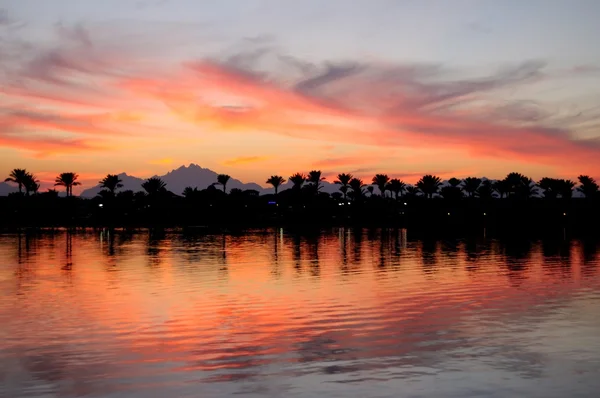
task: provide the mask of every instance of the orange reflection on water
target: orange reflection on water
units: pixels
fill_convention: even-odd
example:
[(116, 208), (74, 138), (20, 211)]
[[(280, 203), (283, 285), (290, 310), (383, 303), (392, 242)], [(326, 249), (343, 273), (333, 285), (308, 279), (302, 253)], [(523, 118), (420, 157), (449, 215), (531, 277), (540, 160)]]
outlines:
[[(491, 348), (532, 332), (537, 321), (554, 322), (555, 311), (576, 302), (597, 299), (599, 290), (597, 243), (585, 241), (500, 241), (481, 239), (436, 241), (409, 241), (405, 230), (356, 230), (340, 229), (310, 234), (295, 234), (277, 229), (239, 235), (189, 236), (175, 233), (65, 232), (30, 235), (0, 235), (0, 255), (5, 261), (0, 270), (2, 340), (8, 344), (0, 359), (20, 359), (26, 373), (51, 383), (71, 377), (84, 378), (93, 393), (93, 384), (102, 382), (108, 390), (159, 388), (173, 388), (183, 376), (206, 382), (258, 378), (269, 374), (294, 375), (353, 375), (366, 372), (398, 372), (404, 377), (411, 377), (401, 369), (440, 366), (459, 352), (478, 364)], [(595, 312), (596, 306), (578, 306), (581, 316)], [(524, 340), (524, 350), (533, 349)], [(60, 375), (51, 372), (60, 367)]]

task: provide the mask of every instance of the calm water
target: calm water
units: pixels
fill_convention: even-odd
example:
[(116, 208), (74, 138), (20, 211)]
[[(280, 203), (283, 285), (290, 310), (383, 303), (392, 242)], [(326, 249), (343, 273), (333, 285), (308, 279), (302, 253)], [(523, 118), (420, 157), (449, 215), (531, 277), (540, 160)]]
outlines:
[(405, 231), (354, 231), (341, 229), (314, 235), (298, 235), (276, 230), (236, 236), (221, 235), (188, 237), (174, 233), (57, 233), (32, 236), (0, 235), (0, 397), (220, 397), (234, 395), (259, 397), (597, 397), (600, 390), (600, 261), (597, 242), (558, 239), (551, 241), (497, 241), (484, 239), (459, 241), (412, 241)]

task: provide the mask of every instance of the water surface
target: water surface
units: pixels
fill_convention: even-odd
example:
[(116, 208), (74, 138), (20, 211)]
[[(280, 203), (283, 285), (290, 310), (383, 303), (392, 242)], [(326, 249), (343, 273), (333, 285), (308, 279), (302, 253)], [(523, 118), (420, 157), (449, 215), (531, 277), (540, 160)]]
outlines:
[(546, 241), (473, 239), (463, 240), (411, 240), (405, 230), (360, 230), (338, 229), (301, 235), (278, 229), (239, 235), (187, 236), (179, 233), (69, 232), (0, 235), (0, 397), (220, 397), (234, 395), (246, 397), (596, 397), (600, 387), (600, 283), (598, 243), (558, 238)]

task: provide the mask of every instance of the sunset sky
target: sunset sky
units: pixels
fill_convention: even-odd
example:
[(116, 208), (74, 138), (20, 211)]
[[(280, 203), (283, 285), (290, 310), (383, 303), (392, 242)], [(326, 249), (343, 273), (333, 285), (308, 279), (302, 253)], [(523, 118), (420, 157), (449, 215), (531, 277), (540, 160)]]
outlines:
[(600, 178), (600, 53), (598, 49), (600, 2), (595, 0), (556, 1), (552, 0), (354, 1), (198, 0), (0, 0), (0, 172), (3, 178), (16, 166), (36, 173), (46, 184), (62, 171), (78, 171), (87, 189), (105, 174), (125, 172), (141, 177), (162, 174), (183, 164), (194, 163), (248, 182), (263, 184), (268, 176), (320, 169), (329, 177), (342, 171), (367, 178), (380, 171), (413, 183), (424, 173), (435, 173), (444, 178), (474, 175), (496, 178), (515, 170), (537, 179), (545, 175), (575, 179), (581, 173)]

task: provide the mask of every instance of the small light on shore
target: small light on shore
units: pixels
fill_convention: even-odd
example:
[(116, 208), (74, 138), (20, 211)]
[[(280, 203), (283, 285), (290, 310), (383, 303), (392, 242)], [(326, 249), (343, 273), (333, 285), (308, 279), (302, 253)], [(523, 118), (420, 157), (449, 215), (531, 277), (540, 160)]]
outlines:
[(407, 204), (408, 203), (404, 202), (404, 205), (407, 206)]
[(488, 214), (484, 213), (482, 214), (485, 216)]
[(567, 214), (568, 213), (563, 213), (563, 216), (566, 216)]
[(452, 214), (449, 212), (448, 215), (449, 216)]
[(103, 204), (99, 204), (98, 207), (103, 208)]

